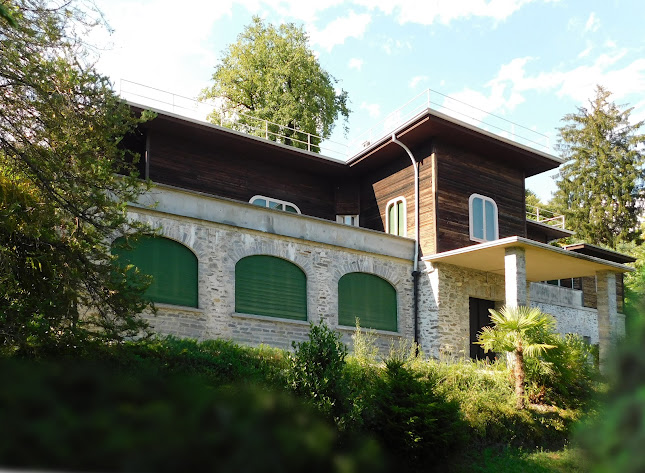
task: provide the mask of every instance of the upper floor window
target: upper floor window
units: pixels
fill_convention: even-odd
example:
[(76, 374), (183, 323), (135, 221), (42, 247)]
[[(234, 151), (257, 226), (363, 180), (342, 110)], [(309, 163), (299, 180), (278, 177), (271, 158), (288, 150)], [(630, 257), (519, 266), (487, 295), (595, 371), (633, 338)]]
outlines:
[(123, 237), (116, 239), (112, 245), (112, 253), (118, 256), (117, 264), (124, 265), (133, 264), (143, 273), (152, 276), (152, 282), (145, 292), (145, 296), (154, 302), (171, 304), (192, 307), (198, 307), (198, 260), (194, 253), (187, 247), (176, 241), (161, 237), (146, 237), (139, 238), (136, 242), (127, 242)]
[(359, 216), (357, 215), (337, 215), (336, 220), (338, 223), (342, 223), (347, 225), (359, 227)]
[(249, 200), (251, 204), (269, 208), (274, 209), (285, 211), (287, 212), (301, 214), (300, 209), (294, 204), (289, 202), (267, 197), (266, 196), (256, 195)]
[(405, 198), (401, 196), (389, 201), (386, 207), (386, 225), (387, 233), (400, 236), (406, 236), (407, 232), (407, 227), (406, 204)]
[(474, 241), (484, 242), (498, 239), (498, 213), (497, 206), (494, 200), (488, 197), (477, 194), (472, 194), (469, 199), (469, 217), (470, 239)]

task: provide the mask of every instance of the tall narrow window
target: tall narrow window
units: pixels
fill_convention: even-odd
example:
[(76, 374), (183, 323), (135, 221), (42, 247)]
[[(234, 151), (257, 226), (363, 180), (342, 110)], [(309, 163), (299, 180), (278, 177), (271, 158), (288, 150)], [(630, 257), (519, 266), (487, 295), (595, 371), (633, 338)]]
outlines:
[(354, 326), (358, 317), (360, 323), (360, 327), (392, 331), (397, 331), (397, 298), (395, 288), (387, 281), (373, 274), (355, 272), (346, 274), (340, 278), (338, 285), (338, 321), (340, 325)]
[(497, 206), (494, 200), (485, 196), (477, 194), (472, 194), (469, 199), (469, 217), (470, 239), (474, 241), (484, 242), (498, 239), (498, 215)]
[(400, 236), (406, 236), (407, 232), (406, 202), (404, 197), (398, 197), (388, 202), (386, 209), (386, 225), (387, 233)]
[(259, 315), (299, 320), (307, 320), (306, 275), (298, 266), (284, 259), (266, 255), (254, 255), (243, 258), (236, 263), (235, 270), (235, 312)]
[(180, 243), (163, 237), (143, 237), (126, 247), (124, 238), (116, 239), (112, 246), (112, 253), (119, 256), (117, 263), (123, 265), (131, 264), (135, 266), (143, 273), (152, 276), (152, 282), (146, 291), (145, 296), (154, 302), (194, 307), (198, 307), (198, 259), (192, 251)]

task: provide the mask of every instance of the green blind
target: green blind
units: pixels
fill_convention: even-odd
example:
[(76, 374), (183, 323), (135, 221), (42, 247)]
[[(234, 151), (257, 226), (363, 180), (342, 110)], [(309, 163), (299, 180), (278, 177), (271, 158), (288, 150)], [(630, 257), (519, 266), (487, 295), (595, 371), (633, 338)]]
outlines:
[(133, 264), (143, 273), (153, 276), (152, 282), (146, 291), (145, 296), (155, 302), (194, 307), (198, 307), (198, 266), (197, 257), (185, 246), (175, 241), (160, 237), (143, 237), (131, 244), (132, 248), (128, 249), (122, 248), (123, 238), (116, 239), (112, 249), (112, 253), (119, 256), (118, 264)]
[(243, 258), (235, 265), (235, 312), (300, 320), (307, 320), (306, 275), (298, 266), (284, 259), (265, 255), (256, 255)]
[(339, 308), (338, 307), (339, 325), (355, 326), (355, 318), (359, 318), (361, 327), (384, 330), (397, 331), (397, 298), (395, 288), (387, 281), (377, 276), (371, 274), (355, 272), (346, 274), (340, 278), (338, 286)]

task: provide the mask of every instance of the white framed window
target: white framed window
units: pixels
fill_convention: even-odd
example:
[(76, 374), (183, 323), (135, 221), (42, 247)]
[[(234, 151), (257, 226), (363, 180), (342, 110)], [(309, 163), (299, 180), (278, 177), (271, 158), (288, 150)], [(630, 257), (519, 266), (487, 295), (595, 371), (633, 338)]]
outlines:
[(359, 215), (337, 215), (336, 218), (337, 223), (341, 223), (352, 226), (358, 227), (359, 225)]
[(293, 203), (260, 195), (256, 195), (251, 198), (249, 202), (254, 205), (274, 209), (285, 211), (290, 213), (294, 213), (301, 214), (300, 209)]
[(478, 194), (472, 194), (469, 199), (469, 217), (470, 239), (474, 241), (482, 242), (495, 240), (498, 239), (498, 211), (497, 206), (494, 200), (488, 197)]
[(386, 229), (387, 233), (400, 236), (407, 236), (407, 221), (406, 202), (405, 197), (401, 196), (388, 201), (386, 208)]

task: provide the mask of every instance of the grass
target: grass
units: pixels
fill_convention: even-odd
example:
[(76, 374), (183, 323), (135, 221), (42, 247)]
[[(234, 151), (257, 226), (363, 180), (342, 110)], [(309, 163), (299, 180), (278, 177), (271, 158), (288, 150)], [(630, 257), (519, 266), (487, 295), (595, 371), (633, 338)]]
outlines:
[(474, 455), (469, 455), (462, 463), (455, 466), (451, 473), (582, 473), (587, 472), (588, 468), (578, 450), (567, 448), (555, 451), (534, 451), (505, 447), (500, 448), (487, 448)]

